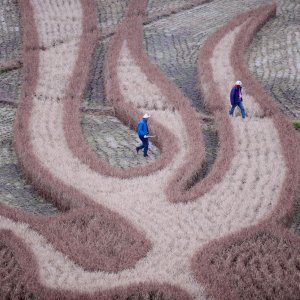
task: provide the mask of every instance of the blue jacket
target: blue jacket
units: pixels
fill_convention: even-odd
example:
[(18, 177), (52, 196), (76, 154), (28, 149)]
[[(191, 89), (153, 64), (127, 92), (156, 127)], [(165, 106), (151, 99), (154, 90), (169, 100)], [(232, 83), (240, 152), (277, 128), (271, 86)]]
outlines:
[(146, 121), (143, 117), (138, 124), (137, 132), (139, 136), (143, 136), (148, 135), (149, 131), (148, 128), (147, 119)]
[(242, 95), (242, 87), (239, 87), (235, 85), (235, 86), (231, 89), (230, 96), (231, 105), (238, 105), (242, 100), (243, 102)]

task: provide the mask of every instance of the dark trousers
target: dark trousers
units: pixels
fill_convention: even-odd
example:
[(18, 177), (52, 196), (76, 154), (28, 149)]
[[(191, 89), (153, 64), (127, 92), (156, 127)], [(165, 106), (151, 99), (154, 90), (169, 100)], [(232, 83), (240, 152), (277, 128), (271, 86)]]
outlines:
[(144, 149), (144, 155), (148, 155), (147, 154), (149, 143), (148, 138), (144, 138), (143, 136), (139, 136), (139, 137), (142, 142), (142, 146), (141, 144), (138, 148), (138, 150), (143, 149)]
[(242, 118), (245, 118), (246, 116), (246, 112), (242, 101), (237, 104), (232, 105), (232, 106), (229, 112), (230, 115), (233, 115), (234, 111), (237, 105), (239, 107), (242, 115)]

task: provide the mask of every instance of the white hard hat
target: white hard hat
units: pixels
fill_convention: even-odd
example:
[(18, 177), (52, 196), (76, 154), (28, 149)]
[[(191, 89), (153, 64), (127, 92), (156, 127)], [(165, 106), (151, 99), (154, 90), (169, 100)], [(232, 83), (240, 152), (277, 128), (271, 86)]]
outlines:
[(236, 81), (235, 85), (242, 86), (242, 82), (238, 80), (239, 81)]
[(150, 116), (150, 114), (146, 113), (145, 113), (143, 117), (144, 118), (149, 118)]

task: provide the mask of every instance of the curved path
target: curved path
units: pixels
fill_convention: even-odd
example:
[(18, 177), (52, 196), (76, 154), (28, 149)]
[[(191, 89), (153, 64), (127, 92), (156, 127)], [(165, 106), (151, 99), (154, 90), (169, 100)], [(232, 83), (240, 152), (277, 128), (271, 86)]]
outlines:
[[(198, 260), (191, 269), (191, 261), (196, 252), (209, 242), (240, 231), (271, 216), (272, 222), (277, 223), (290, 211), (287, 207), (278, 217), (277, 212), (284, 198), (291, 204), (299, 176), (297, 172), (298, 160), (292, 161), (289, 150), (284, 148), (288, 140), (283, 138), (286, 122), (273, 105), (267, 106), (260, 94), (245, 95), (249, 117), (245, 123), (239, 116), (229, 120), (225, 100), (218, 96), (214, 103), (209, 96), (205, 99), (207, 106), (216, 117), (226, 125), (220, 135), (230, 134), (227, 144), (225, 136), (221, 137), (221, 150), (216, 161), (216, 167), (226, 160), (217, 176), (213, 170), (207, 178), (208, 184), (204, 191), (196, 185), (191, 195), (176, 186), (174, 194), (164, 193), (180, 175), (184, 174), (182, 182), (192, 176), (195, 167), (200, 165), (204, 158), (203, 143), (197, 115), (179, 89), (165, 78), (159, 69), (149, 63), (142, 47), (142, 18), (147, 2), (138, 0), (131, 1), (127, 15), (113, 38), (106, 67), (107, 85), (111, 102), (127, 116), (133, 111), (142, 113), (146, 106), (153, 116), (154, 128), (175, 146), (171, 155), (154, 168), (150, 165), (141, 168), (142, 173), (132, 173), (124, 178), (122, 172), (114, 173), (109, 169), (93, 168), (88, 158), (82, 156), (83, 145), (70, 135), (77, 135), (78, 116), (74, 110), (68, 110), (72, 105), (79, 110), (78, 99), (82, 94), (88, 71), (84, 64), (90, 60), (97, 36), (92, 5), (85, 1), (56, 2), (32, 0), (21, 5), (29, 26), (33, 16), (38, 26), (25, 28), (32, 29), (33, 35), (26, 40), (25, 67), (32, 69), (27, 75), (15, 129), (17, 151), (23, 167), (37, 188), (52, 197), (67, 212), (51, 218), (35, 218), (2, 206), (0, 221), (3, 236), (17, 258), (22, 257), (16, 247), (22, 245), (25, 255), (34, 257), (35, 290), (47, 290), (54, 299), (56, 293), (71, 297), (70, 290), (78, 297), (92, 293), (96, 296), (115, 295), (120, 291), (124, 295), (139, 286), (139, 290), (160, 289), (166, 294), (177, 295), (178, 299), (205, 299), (204, 285), (208, 283), (194, 273)], [(250, 13), (246, 13), (230, 24), (231, 31), (221, 30), (214, 42), (207, 68), (202, 81), (203, 95), (209, 95), (211, 81), (215, 83), (214, 95), (226, 94), (235, 78), (231, 75), (243, 75), (232, 59), (235, 50), (232, 46), (247, 28), (256, 28), (258, 19), (261, 25), (274, 13), (274, 6), (268, 6)], [(166, 146), (162, 143), (162, 158), (166, 153)], [(214, 288), (207, 288), (214, 296)], [(298, 143), (292, 142), (292, 151)], [(249, 86), (253, 83), (245, 76)], [(50, 11), (54, 17), (48, 20)], [(177, 197), (177, 203), (170, 202)], [(286, 191), (291, 195), (285, 198)], [(118, 87), (117, 93), (112, 87)]]

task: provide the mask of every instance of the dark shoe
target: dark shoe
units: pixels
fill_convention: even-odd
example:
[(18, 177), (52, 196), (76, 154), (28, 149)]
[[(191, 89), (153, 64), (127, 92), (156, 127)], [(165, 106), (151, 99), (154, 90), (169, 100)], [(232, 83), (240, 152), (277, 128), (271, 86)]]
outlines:
[(144, 157), (148, 157), (148, 154), (144, 154)]
[(140, 149), (137, 147), (136, 148), (136, 149), (137, 155)]

